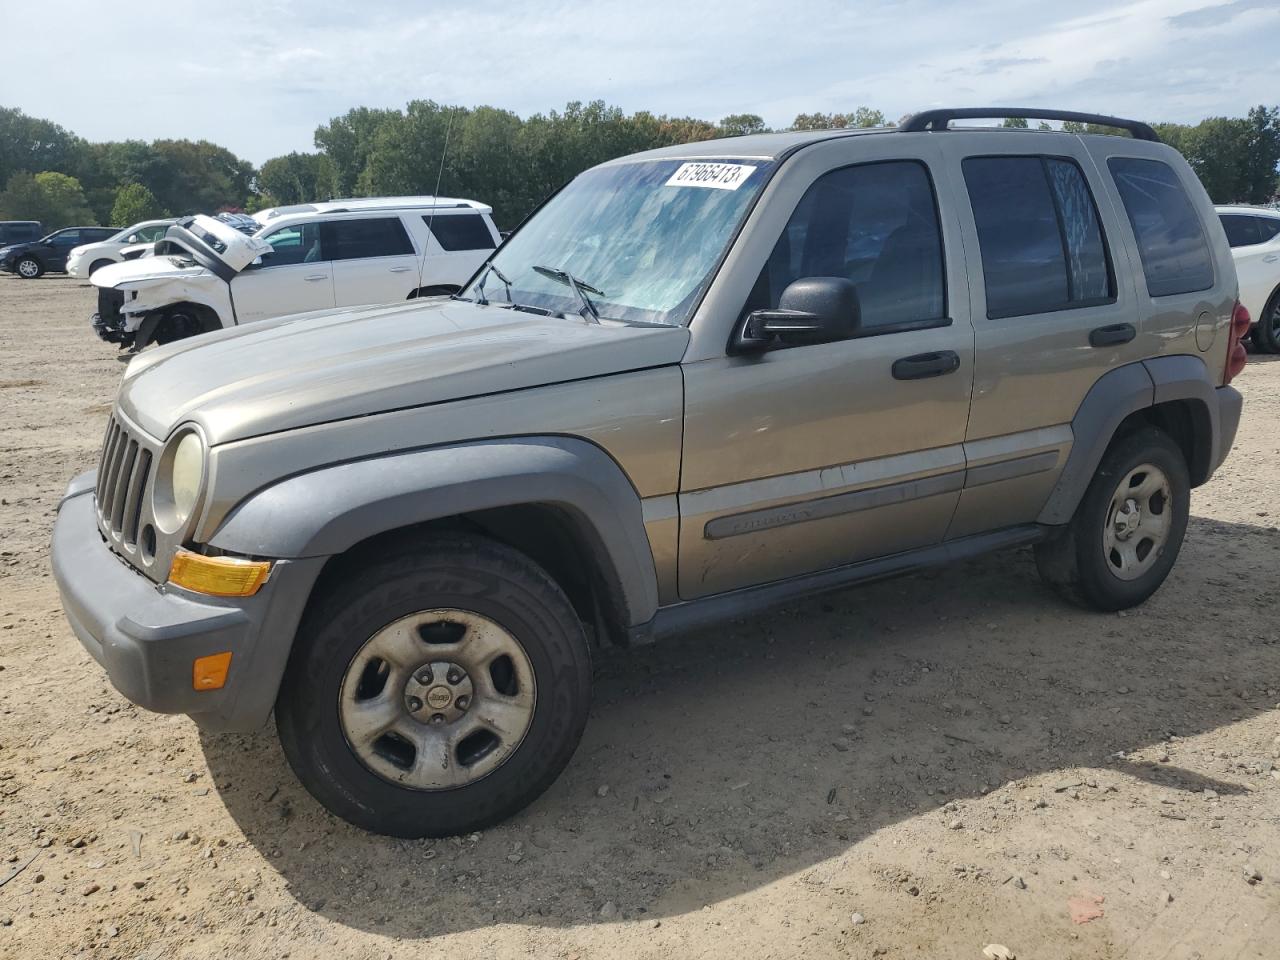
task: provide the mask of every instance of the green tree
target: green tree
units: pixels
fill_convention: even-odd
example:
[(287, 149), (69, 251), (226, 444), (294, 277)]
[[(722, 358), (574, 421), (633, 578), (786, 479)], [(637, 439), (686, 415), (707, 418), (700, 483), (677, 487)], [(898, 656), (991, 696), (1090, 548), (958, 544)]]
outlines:
[(95, 225), (97, 221), (87, 203), (78, 179), (57, 172), (45, 171), (34, 175), (24, 172), (15, 173), (8, 180), (4, 191), (0, 193), (0, 219), (39, 220), (48, 231), (71, 225)]
[(368, 153), (372, 149), (375, 135), (384, 122), (400, 115), (400, 111), (357, 107), (317, 128), (314, 137), (314, 145), (329, 157), (334, 166), (337, 195), (342, 196), (354, 196), (357, 182), (366, 165)]
[(125, 227), (141, 221), (165, 217), (167, 212), (148, 188), (139, 183), (129, 183), (120, 187), (117, 191), (109, 222), (117, 226)]
[(718, 125), (717, 136), (732, 137), (769, 132), (763, 117), (753, 114), (735, 114), (723, 118)]
[(336, 178), (333, 163), (327, 155), (316, 153), (295, 153), (273, 158), (263, 164), (257, 176), (257, 189), (270, 195), (278, 206), (330, 199), (337, 195)]
[(33, 174), (39, 171), (53, 171), (73, 174), (80, 157), (87, 147), (85, 142), (51, 121), (30, 117), (18, 109), (0, 107), (0, 182), (7, 183), (14, 174), (21, 171)]
[(860, 105), (852, 113), (825, 113), (801, 114), (796, 117), (791, 126), (792, 130), (813, 130), (855, 128), (867, 128), (887, 125), (884, 112)]
[(1028, 120), (1023, 117), (1007, 117), (1002, 122), (1001, 127), (1015, 129), (1026, 129), (1029, 127)]
[(214, 211), (226, 207), (243, 207), (252, 192), (253, 167), (225, 148), (207, 141), (173, 140), (157, 140), (151, 146), (156, 155), (153, 171), (144, 182), (164, 207), (177, 214)]

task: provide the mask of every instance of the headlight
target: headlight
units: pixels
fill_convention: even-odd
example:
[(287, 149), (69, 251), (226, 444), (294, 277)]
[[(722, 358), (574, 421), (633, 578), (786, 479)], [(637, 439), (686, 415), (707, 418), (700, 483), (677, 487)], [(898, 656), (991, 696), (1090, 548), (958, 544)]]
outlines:
[(199, 499), (204, 479), (205, 453), (204, 443), (199, 433), (188, 428), (175, 435), (162, 452), (153, 490), (153, 510), (157, 526), (167, 534), (174, 534), (189, 520)]

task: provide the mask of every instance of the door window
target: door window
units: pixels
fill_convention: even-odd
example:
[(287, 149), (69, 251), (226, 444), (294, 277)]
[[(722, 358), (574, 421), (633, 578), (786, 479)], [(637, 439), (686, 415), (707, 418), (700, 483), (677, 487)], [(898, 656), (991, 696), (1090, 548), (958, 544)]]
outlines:
[(463, 214), (427, 215), (422, 218), (443, 249), (448, 252), (470, 250), (493, 249), (495, 244), (483, 216), (477, 213)]
[(1233, 248), (1260, 243), (1258, 219), (1254, 217), (1243, 215), (1221, 214), (1219, 218), (1226, 233), (1229, 245)]
[(1195, 208), (1173, 169), (1166, 163), (1154, 160), (1120, 157), (1111, 157), (1108, 162), (1136, 239), (1150, 296), (1159, 297), (1210, 289), (1214, 281), (1213, 265), (1209, 246)]
[(283, 227), (261, 238), (272, 246), (272, 251), (261, 256), (261, 264), (263, 268), (304, 263), (317, 262), (328, 258), (322, 254), (319, 225), (315, 223), (305, 223)]
[(1033, 156), (1012, 157), (971, 157), (963, 160), (963, 171), (978, 234), (989, 318), (1004, 318), (1107, 303), (1115, 298), (1106, 245), (1092, 195), (1079, 167), (1069, 159)]
[(399, 216), (375, 218), (328, 221), (320, 225), (327, 259), (336, 261), (405, 255), (413, 255), (415, 251)]
[(810, 186), (792, 214), (758, 280), (746, 309), (776, 308), (786, 286), (795, 280), (818, 276), (848, 278), (857, 288), (863, 328), (889, 330), (896, 325), (944, 319), (946, 310), (942, 239), (931, 179), (923, 163), (916, 161), (891, 161), (847, 167), (825, 174)]
[(80, 230), (66, 230), (58, 233), (49, 238), (50, 245), (57, 247), (71, 247), (80, 243)]

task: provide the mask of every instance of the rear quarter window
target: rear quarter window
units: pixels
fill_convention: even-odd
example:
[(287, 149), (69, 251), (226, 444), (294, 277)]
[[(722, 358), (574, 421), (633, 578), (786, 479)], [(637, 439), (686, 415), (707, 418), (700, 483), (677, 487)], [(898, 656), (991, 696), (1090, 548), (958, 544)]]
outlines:
[(1233, 248), (1256, 244), (1260, 242), (1257, 218), (1245, 215), (1221, 214), (1219, 218), (1226, 234), (1229, 246)]
[(1256, 219), (1259, 232), (1259, 242), (1267, 242), (1280, 234), (1280, 217), (1257, 217)]
[(1205, 290), (1213, 287), (1214, 275), (1211, 251), (1199, 217), (1191, 200), (1174, 170), (1163, 161), (1122, 157), (1110, 157), (1108, 163), (1136, 240), (1150, 297), (1160, 297)]
[(424, 221), (443, 249), (450, 252), (469, 250), (494, 249), (495, 243), (482, 215), (473, 213), (471, 214), (448, 214), (422, 217)]

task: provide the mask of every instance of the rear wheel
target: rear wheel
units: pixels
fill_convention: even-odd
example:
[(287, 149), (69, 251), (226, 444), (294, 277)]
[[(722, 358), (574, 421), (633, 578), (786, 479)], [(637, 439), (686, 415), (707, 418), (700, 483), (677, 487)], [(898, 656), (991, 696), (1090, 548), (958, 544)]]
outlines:
[(503, 819), (528, 805), (551, 784), (570, 759), (585, 725), (590, 696), (590, 656), (583, 629), (567, 597), (544, 570), (519, 552), (485, 538), (454, 535), (385, 559), (348, 579), (310, 611), (298, 635), (276, 707), (277, 724), (285, 753), (304, 786), (331, 812), (366, 830), (402, 837), (443, 836), (473, 831)]
[(1251, 335), (1255, 347), (1263, 352), (1275, 354), (1280, 352), (1280, 291), (1276, 291), (1268, 302), (1261, 315), (1256, 322)]
[(16, 271), (18, 276), (24, 279), (33, 279), (38, 278), (43, 275), (45, 271), (42, 263), (37, 259), (33, 257), (24, 257), (16, 263)]
[(1142, 603), (1160, 587), (1176, 560), (1188, 522), (1190, 480), (1182, 452), (1166, 434), (1151, 426), (1118, 438), (1107, 451), (1071, 522), (1055, 537), (1036, 546), (1035, 554), (1040, 576), (1073, 602), (1104, 611), (1120, 610)]

